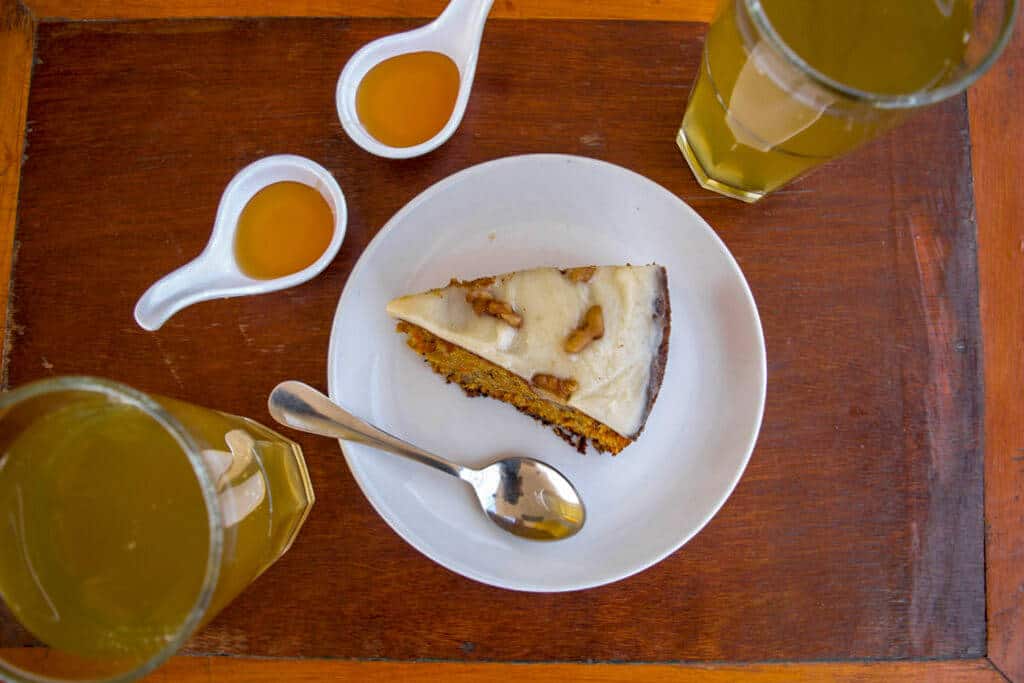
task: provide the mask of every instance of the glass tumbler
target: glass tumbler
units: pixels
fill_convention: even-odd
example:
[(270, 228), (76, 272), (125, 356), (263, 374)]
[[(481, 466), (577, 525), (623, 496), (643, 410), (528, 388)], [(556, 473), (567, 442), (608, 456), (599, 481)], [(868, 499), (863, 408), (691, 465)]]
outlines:
[(301, 451), (295, 443), (250, 420), (139, 391), (108, 380), (86, 377), (62, 377), (29, 384), (0, 396), (0, 679), (29, 683), (39, 681), (130, 681), (155, 669), (289, 548), (315, 500)]
[[(993, 64), (1011, 36), (1018, 0), (929, 0), (930, 6), (922, 0), (869, 0), (812, 2), (808, 0), (724, 0), (708, 30), (698, 76), (694, 83), (676, 142), (699, 183), (709, 190), (752, 203), (826, 162), (852, 150), (898, 124), (916, 110), (962, 92)], [(915, 82), (912, 72), (902, 73), (887, 50), (905, 35), (904, 50), (915, 50), (922, 67), (933, 56), (941, 69), (924, 85), (903, 93), (900, 78)], [(825, 24), (844, 37), (842, 50), (830, 50)], [(919, 30), (927, 17), (932, 17), (931, 35)], [(801, 40), (796, 46), (782, 38), (784, 34)], [(856, 86), (866, 83), (878, 84), (875, 91)], [(843, 20), (856, 15), (857, 22)], [(846, 82), (834, 76), (842, 72)]]

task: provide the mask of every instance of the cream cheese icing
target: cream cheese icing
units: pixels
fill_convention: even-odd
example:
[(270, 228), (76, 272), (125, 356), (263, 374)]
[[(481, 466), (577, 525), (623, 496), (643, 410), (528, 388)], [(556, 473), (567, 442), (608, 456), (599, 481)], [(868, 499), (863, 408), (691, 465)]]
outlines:
[[(564, 403), (601, 422), (622, 435), (632, 437), (642, 428), (648, 411), (652, 361), (661, 346), (664, 323), (658, 301), (664, 291), (664, 274), (660, 265), (641, 266), (598, 266), (587, 281), (574, 281), (557, 268), (539, 268), (495, 276), (490, 284), (472, 287), (486, 290), (498, 301), (505, 302), (523, 318), (518, 329), (494, 316), (476, 313), (465, 297), (470, 288), (464, 283), (396, 299), (387, 305), (389, 315), (420, 327), (487, 360), (529, 381), (537, 373), (576, 380), (578, 387)], [(601, 306), (605, 332), (601, 338), (592, 341), (578, 353), (567, 353), (562, 346), (591, 306)], [(556, 396), (544, 394), (548, 399), (560, 401)]]

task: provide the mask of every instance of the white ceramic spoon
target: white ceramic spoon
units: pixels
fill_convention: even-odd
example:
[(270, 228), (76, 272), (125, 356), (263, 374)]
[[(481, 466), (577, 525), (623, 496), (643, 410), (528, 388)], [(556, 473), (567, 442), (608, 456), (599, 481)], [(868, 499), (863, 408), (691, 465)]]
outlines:
[[(435, 149), (448, 140), (459, 126), (465, 112), (473, 83), (482, 34), (487, 17), (494, 0), (450, 0), (448, 6), (436, 20), (424, 26), (407, 32), (386, 36), (365, 45), (350, 58), (341, 73), (336, 90), (336, 102), (339, 118), (345, 131), (354, 142), (368, 152), (385, 158), (410, 158), (425, 154)], [(448, 56), (459, 67), (460, 87), (452, 114), (446, 125), (430, 140), (411, 147), (394, 147), (381, 143), (369, 134), (359, 119), (356, 107), (356, 93), (360, 83), (369, 70), (384, 60), (403, 54), (423, 51), (439, 52)]]
[[(134, 312), (135, 319), (140, 326), (151, 331), (158, 329), (173, 315), (187, 306), (210, 299), (266, 293), (304, 283), (320, 273), (336, 255), (344, 238), (347, 222), (347, 207), (343, 193), (330, 172), (311, 160), (296, 155), (276, 155), (261, 159), (244, 168), (230, 181), (221, 198), (210, 239), (203, 251), (197, 258), (154, 283), (137, 302)], [(334, 216), (334, 230), (332, 238), (324, 253), (310, 266), (293, 274), (273, 279), (254, 279), (242, 272), (236, 260), (234, 249), (234, 239), (240, 214), (252, 197), (266, 186), (283, 181), (299, 182), (318, 190), (330, 207)]]

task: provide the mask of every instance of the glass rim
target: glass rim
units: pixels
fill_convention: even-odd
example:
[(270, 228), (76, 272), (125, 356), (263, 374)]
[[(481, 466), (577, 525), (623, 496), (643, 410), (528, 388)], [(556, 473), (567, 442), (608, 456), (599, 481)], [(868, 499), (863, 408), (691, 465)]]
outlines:
[(812, 66), (795, 52), (780, 36), (765, 13), (761, 0), (735, 0), (743, 3), (758, 30), (789, 63), (817, 85), (830, 92), (858, 102), (864, 102), (881, 109), (910, 109), (935, 103), (964, 91), (991, 67), (1007, 45), (1012, 35), (1019, 6), (1019, 0), (1005, 0), (1009, 8), (996, 40), (986, 55), (975, 67), (955, 80), (938, 88), (921, 90), (910, 94), (888, 95), (860, 89), (849, 86), (826, 75)]
[[(92, 679), (98, 683), (127, 683), (152, 672), (175, 654), (198, 627), (212, 599), (221, 571), (224, 532), (222, 515), (218, 504), (215, 484), (205, 464), (198, 444), (185, 427), (147, 394), (115, 381), (89, 376), (63, 376), (33, 382), (0, 394), (0, 410), (32, 398), (58, 392), (81, 391), (100, 393), (142, 410), (174, 438), (188, 459), (197, 478), (206, 508), (210, 539), (205, 574), (197, 597), (184, 621), (179, 625), (173, 638), (158, 651), (132, 670), (102, 679)], [(65, 679), (56, 679), (31, 672), (0, 659), (0, 673), (33, 682), (48, 681), (63, 683)], [(75, 681), (71, 683), (85, 683), (86, 679)]]

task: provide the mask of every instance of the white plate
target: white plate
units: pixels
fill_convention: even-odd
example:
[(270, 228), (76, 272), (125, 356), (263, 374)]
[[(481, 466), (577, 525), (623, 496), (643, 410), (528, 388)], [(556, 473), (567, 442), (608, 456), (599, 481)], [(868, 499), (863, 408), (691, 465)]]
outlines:
[[(729, 496), (746, 466), (761, 424), (766, 386), (766, 358), (762, 331), (755, 303), (738, 265), (712, 229), (679, 198), (646, 178), (617, 166), (586, 158), (558, 155), (529, 155), (501, 159), (466, 169), (430, 187), (396, 214), (371, 242), (351, 273), (335, 314), (329, 351), (328, 380), (332, 399), (393, 434), (462, 463), (478, 466), (506, 454), (528, 454), (552, 464), (573, 481), (587, 506), (587, 524), (576, 537), (552, 544), (521, 540), (500, 530), (485, 517), (467, 485), (425, 467), (355, 444), (342, 444), (350, 469), (372, 505), (399, 535), (431, 559), (464, 576), (494, 586), (527, 591), (565, 591), (604, 585), (645, 569), (679, 548), (706, 524)], [(391, 298), (446, 284), (452, 276), (464, 279), (540, 266), (661, 263), (667, 270), (672, 310), (672, 329), (666, 373), (659, 397), (640, 439), (617, 456), (577, 453), (546, 428), (507, 405), (488, 398), (467, 398), (456, 384), (446, 384), (408, 347), (384, 309)]]

